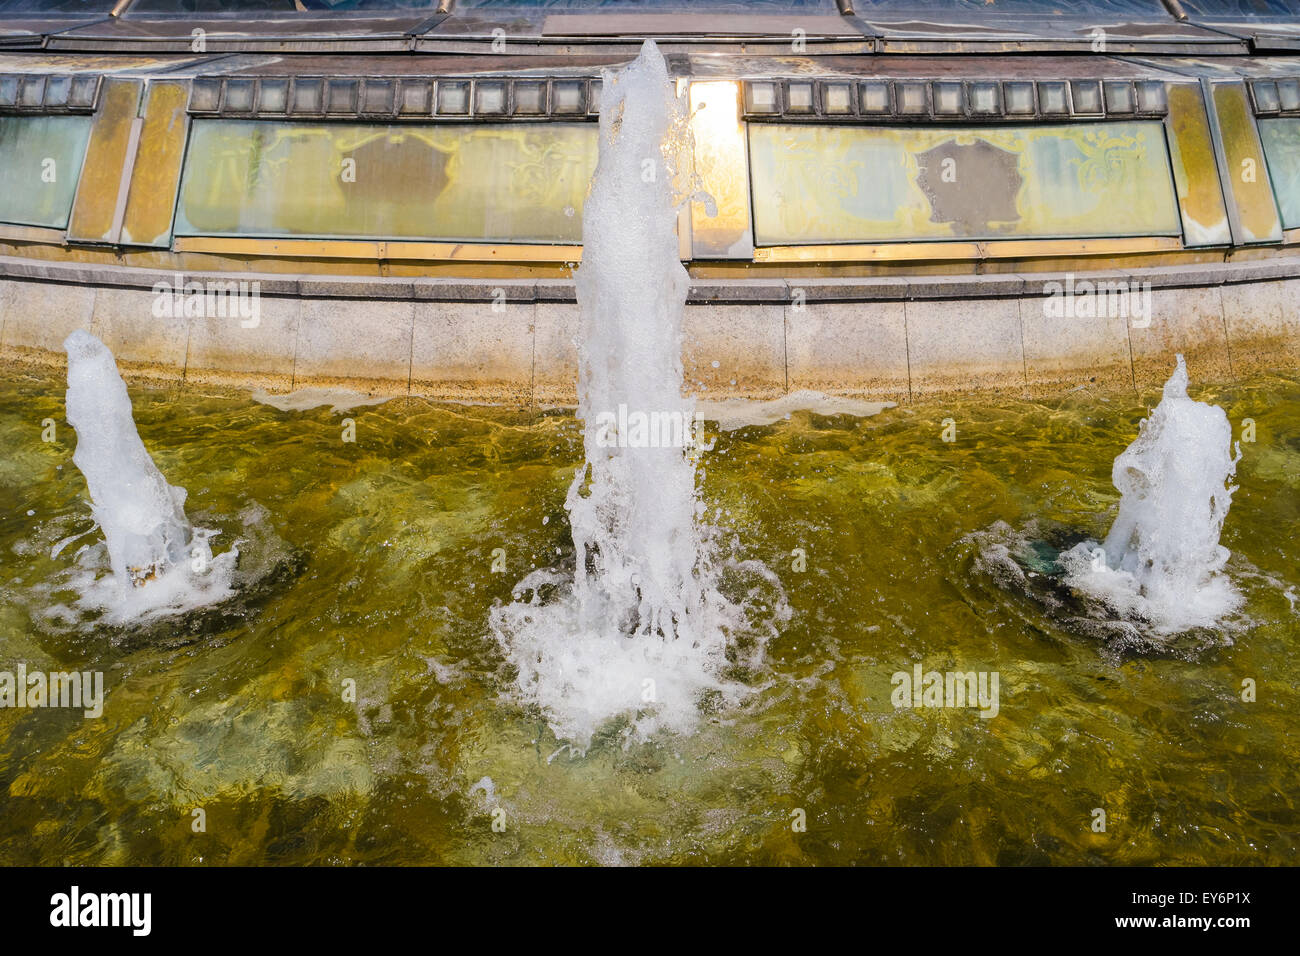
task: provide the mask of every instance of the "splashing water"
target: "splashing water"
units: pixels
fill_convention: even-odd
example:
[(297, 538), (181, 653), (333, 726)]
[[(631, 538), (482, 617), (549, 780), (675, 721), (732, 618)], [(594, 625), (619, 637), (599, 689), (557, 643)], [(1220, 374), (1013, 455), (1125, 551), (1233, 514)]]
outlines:
[(63, 343), (68, 356), (67, 418), (79, 436), (73, 460), (86, 479), (92, 499), (92, 511), (106, 538), (113, 572), (123, 584), (140, 587), (182, 560), (192, 532), (183, 510), (185, 490), (168, 485), (149, 455), (136, 431), (130, 401), (110, 351), (97, 337), (79, 329)]
[[(526, 577), (515, 589), (516, 603), (493, 609), (490, 627), (518, 672), (518, 687), (525, 701), (540, 706), (557, 736), (586, 748), (599, 725), (614, 715), (632, 714), (632, 735), (642, 738), (660, 728), (684, 733), (695, 725), (700, 695), (709, 690), (730, 701), (744, 693), (744, 687), (723, 677), (729, 664), (761, 657), (762, 639), (752, 640), (745, 654), (727, 634), (746, 629), (758, 605), (733, 604), (719, 593), (701, 519), (693, 441), (694, 401), (682, 395), (682, 321), (689, 279), (680, 262), (675, 227), (681, 202), (678, 160), (690, 146), (686, 110), (674, 93), (664, 60), (653, 41), (646, 41), (637, 60), (620, 72), (606, 72), (600, 104), (600, 152), (584, 214), (584, 256), (576, 281), (581, 314), (579, 336), (579, 416), (583, 422), (585, 459), (566, 496), (577, 560), (573, 579), (547, 569)], [(779, 592), (779, 583), (759, 564), (731, 565)]]
[(580, 408), (587, 459), (566, 497), (579, 560), (574, 587), (584, 613), (601, 615), (609, 608), (624, 609), (627, 631), (672, 639), (689, 626), (690, 609), (698, 604), (695, 467), (680, 445), (622, 447), (612, 438), (634, 436), (598, 433), (615, 409), (661, 413), (661, 421), (693, 422), (694, 402), (682, 396), (682, 319), (689, 278), (679, 259), (675, 230), (677, 210), (668, 163), (682, 145), (684, 114), (671, 90), (664, 61), (652, 42), (647, 44), (639, 59), (611, 84), (601, 107), (602, 149), (585, 210), (584, 261), (575, 278), (581, 310), (579, 334)]
[(185, 490), (168, 484), (146, 449), (135, 427), (130, 400), (110, 350), (97, 337), (78, 329), (63, 342), (68, 358), (67, 419), (78, 435), (73, 462), (85, 477), (92, 501), (92, 513), (105, 538), (112, 577), (85, 583), (86, 603), (108, 609), (110, 620), (121, 621), (189, 607), (229, 595), (228, 574), (237, 555), (233, 548), (214, 561), (208, 541), (213, 533), (191, 527), (184, 512)]
[(1241, 597), (1223, 570), (1231, 552), (1218, 542), (1235, 487), (1226, 483), (1235, 473), (1241, 450), (1233, 457), (1231, 427), (1224, 409), (1188, 398), (1188, 376), (1183, 356), (1177, 355), (1177, 368), (1165, 385), (1161, 402), (1142, 424), (1138, 438), (1113, 462), (1112, 481), (1121, 494), (1120, 511), (1103, 545), (1085, 541), (1060, 556), (1066, 583), (1124, 616), (1145, 620), (1156, 633), (1171, 634), (1197, 627), (1211, 627), (1241, 604)]

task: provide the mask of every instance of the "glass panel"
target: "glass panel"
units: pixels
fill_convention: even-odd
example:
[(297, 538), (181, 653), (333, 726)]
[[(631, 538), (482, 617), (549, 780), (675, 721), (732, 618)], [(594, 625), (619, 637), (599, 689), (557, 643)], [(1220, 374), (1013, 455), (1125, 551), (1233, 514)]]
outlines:
[(182, 82), (155, 80), (149, 84), (145, 111), (122, 226), (121, 240), (125, 244), (165, 247), (170, 244), (172, 219), (175, 207), (181, 165), (188, 127), (186, 109), (190, 86)]
[(1285, 228), (1289, 229), (1300, 228), (1300, 118), (1285, 118), (1281, 119), (1260, 119), (1259, 128), (1267, 163)]
[(1180, 229), (1162, 124), (1157, 121), (991, 129), (818, 127), (751, 124), (750, 147), (756, 243), (765, 245), (943, 239), (1054, 238), (1179, 235)]
[(183, 177), (175, 235), (371, 238), (579, 243), (582, 204), (597, 155), (596, 124), (425, 125), (299, 124), (249, 121), (199, 120), (194, 122)]
[(1088, 17), (1105, 14), (1133, 19), (1163, 21), (1171, 17), (1158, 0), (1043, 0), (854, 0), (855, 13), (867, 20), (881, 15), (893, 19), (904, 15), (931, 23), (959, 13), (961, 20), (999, 14), (1012, 14), (1051, 17)]
[(750, 206), (746, 158), (746, 128), (739, 114), (739, 83), (733, 80), (694, 81), (690, 87), (690, 121), (694, 147), (694, 167), (702, 188), (714, 201), (710, 204), (695, 202), (690, 206), (692, 249), (697, 257), (752, 257), (753, 248), (749, 222)]
[(68, 239), (96, 242), (113, 241), (116, 210), (131, 143), (131, 130), (137, 117), (143, 80), (109, 76), (104, 80), (99, 109), (92, 119), (91, 130), (81, 177), (68, 226)]
[(66, 229), (89, 135), (91, 120), (85, 116), (0, 116), (0, 222)]
[(1184, 244), (1190, 247), (1231, 244), (1232, 238), (1222, 191), (1212, 135), (1199, 84), (1170, 84), (1167, 91), (1169, 111), (1170, 152), (1183, 222)]
[(205, 14), (231, 12), (252, 13), (264, 11), (278, 14), (295, 12), (296, 8), (293, 0), (136, 0), (127, 11), (127, 15), (154, 14), (178, 14), (201, 13)]
[(64, 16), (69, 15), (93, 15), (110, 13), (117, 0), (0, 0), (0, 13), (40, 14)]
[(253, 13), (264, 12), (279, 15), (298, 12), (395, 11), (411, 10), (432, 12), (436, 8), (438, 0), (296, 0), (203, 0), (136, 0), (126, 12), (128, 17), (198, 14)]
[(838, 13), (834, 0), (457, 0), (455, 10), (460, 11), (474, 9), (524, 8), (561, 11), (580, 11), (602, 9), (617, 9), (621, 12), (632, 10), (662, 12), (678, 10), (706, 13), (737, 11), (760, 13), (780, 13), (788, 11)]
[(1219, 128), (1219, 136), (1225, 159), (1228, 182), (1239, 228), (1236, 241), (1240, 243), (1275, 242), (1280, 240), (1282, 228), (1253, 114), (1244, 84), (1239, 82), (1213, 84), (1212, 97)]
[(1300, 16), (1300, 0), (1182, 0), (1183, 6), (1192, 18), (1235, 19), (1288, 18)]

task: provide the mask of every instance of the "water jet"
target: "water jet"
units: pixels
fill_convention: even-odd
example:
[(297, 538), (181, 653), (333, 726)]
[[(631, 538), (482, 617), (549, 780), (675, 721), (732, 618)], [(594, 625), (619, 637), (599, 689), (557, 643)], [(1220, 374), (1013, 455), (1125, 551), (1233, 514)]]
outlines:
[[(637, 59), (623, 70), (606, 73), (600, 106), (600, 152), (584, 214), (584, 259), (576, 277), (579, 306), (579, 418), (583, 421), (584, 459), (565, 497), (576, 558), (572, 579), (547, 568), (528, 576), (516, 587), (514, 603), (493, 609), (490, 626), (509, 662), (518, 669), (517, 688), (525, 701), (541, 708), (557, 737), (585, 746), (602, 722), (619, 715), (629, 716), (632, 736), (644, 737), (658, 729), (689, 730), (696, 721), (699, 695), (712, 690), (733, 701), (743, 694), (743, 686), (723, 675), (737, 650), (728, 633), (749, 626), (747, 609), (728, 600), (717, 587), (697, 485), (697, 455), (691, 426), (680, 429), (684, 442), (632, 441), (618, 430), (629, 418), (695, 423), (694, 401), (683, 394), (682, 323), (689, 279), (680, 261), (675, 229), (679, 210), (689, 191), (680, 176), (680, 158), (690, 146), (685, 106), (674, 91), (662, 53), (648, 40)], [(752, 661), (762, 656), (761, 640), (740, 656)]]

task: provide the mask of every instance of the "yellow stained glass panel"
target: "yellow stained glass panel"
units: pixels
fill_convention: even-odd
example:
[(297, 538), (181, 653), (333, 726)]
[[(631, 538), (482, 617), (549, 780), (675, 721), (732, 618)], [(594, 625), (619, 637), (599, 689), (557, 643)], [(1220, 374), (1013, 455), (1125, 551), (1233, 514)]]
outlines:
[(1067, 238), (1180, 235), (1181, 229), (1162, 124), (1153, 121), (1039, 127), (955, 128), (920, 127), (894, 128), (751, 124), (749, 132), (755, 237), (757, 245), (950, 239)]
[(597, 156), (597, 129), (593, 124), (407, 125), (313, 124), (251, 121), (201, 120), (194, 123), (185, 163), (175, 235), (369, 238), (571, 243), (581, 241), (582, 204)]
[(1282, 227), (1251, 109), (1243, 82), (1213, 84), (1213, 97), (1226, 164), (1227, 177), (1241, 232), (1240, 240), (1245, 243), (1281, 241)]

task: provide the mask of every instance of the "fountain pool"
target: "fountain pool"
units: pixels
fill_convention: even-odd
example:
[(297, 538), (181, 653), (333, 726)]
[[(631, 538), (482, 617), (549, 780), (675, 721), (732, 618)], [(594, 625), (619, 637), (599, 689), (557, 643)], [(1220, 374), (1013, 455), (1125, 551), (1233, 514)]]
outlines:
[[(73, 464), (62, 377), (6, 373), (0, 402), (0, 669), (103, 671), (104, 717), (87, 721), (79, 711), (0, 708), (0, 860), (6, 863), (779, 863), (1284, 863), (1294, 861), (1300, 613), (1300, 378), (1266, 378), (1223, 388), (1192, 385), (1193, 398), (1223, 406), (1236, 438), (1251, 417), (1257, 441), (1244, 444), (1223, 542), (1242, 602), (1233, 643), (1115, 656), (980, 571), (972, 533), (1036, 521), (1101, 541), (1118, 513), (1111, 466), (1159, 399), (1076, 394), (1050, 403), (985, 400), (891, 408), (869, 417), (791, 412), (789, 419), (718, 432), (699, 485), (722, 555), (763, 562), (779, 575), (791, 612), (757, 667), (730, 674), (750, 692), (734, 703), (705, 694), (695, 730), (628, 743), (618, 718), (598, 730), (584, 754), (570, 751), (516, 687), (516, 675), (486, 622), (531, 570), (574, 564), (566, 497), (583, 454), (583, 426), (571, 412), (443, 405), (406, 399), (349, 410), (281, 410), (243, 397), (131, 389), (135, 423), (160, 472), (187, 491), (187, 517), (235, 541), (251, 508), (297, 559), (232, 611), (191, 626), (184, 617), (156, 623), (150, 642), (102, 625), (49, 626), (43, 584), (67, 569), (80, 542), (53, 556), (54, 544), (90, 526), (87, 486)], [(890, 676), (921, 662), (927, 670), (999, 672), (1000, 708), (992, 720), (971, 709), (894, 708)], [(1107, 807), (1108, 832), (1091, 831), (1095, 807)], [(41, 441), (42, 419), (60, 422), (54, 442)], [(355, 419), (356, 442), (342, 442), (342, 418)], [(193, 809), (206, 810), (207, 832), (192, 832)], [(957, 421), (957, 441), (942, 441), (947, 418)], [(1244, 680), (1256, 681), (1256, 700), (1242, 700)]]

